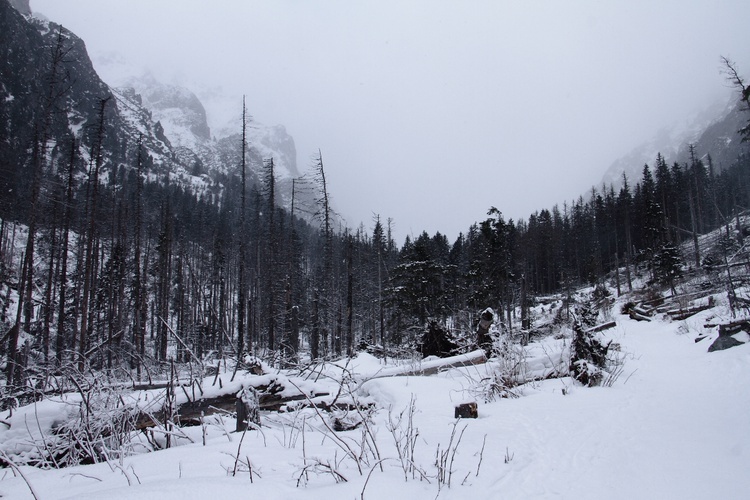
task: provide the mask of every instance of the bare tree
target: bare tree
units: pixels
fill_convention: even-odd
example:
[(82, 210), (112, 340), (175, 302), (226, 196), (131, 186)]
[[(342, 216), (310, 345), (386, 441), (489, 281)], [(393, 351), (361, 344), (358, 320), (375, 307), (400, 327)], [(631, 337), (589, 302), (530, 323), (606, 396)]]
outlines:
[(94, 248), (97, 237), (97, 213), (99, 176), (103, 162), (103, 146), (105, 127), (105, 112), (106, 106), (111, 97), (109, 96), (100, 100), (99, 107), (99, 118), (97, 126), (97, 130), (91, 152), (91, 164), (89, 172), (89, 180), (87, 205), (89, 210), (88, 227), (86, 233), (86, 244), (84, 258), (83, 287), (83, 293), (81, 301), (81, 324), (79, 332), (79, 352), (78, 367), (80, 371), (84, 371), (90, 323), (89, 310), (96, 270), (95, 259), (98, 253)]
[(238, 359), (241, 359), (244, 349), (245, 334), (246, 288), (245, 264), (246, 258), (246, 160), (247, 141), (246, 140), (246, 111), (245, 98), (243, 95), (242, 114), (241, 162), (240, 168), (241, 170), (241, 194), (239, 231), (240, 235), (239, 240), (237, 302), (237, 351)]
[[(316, 215), (321, 221), (324, 241), (322, 274), (319, 285), (319, 289), (315, 291), (313, 303), (314, 311), (314, 322), (310, 344), (313, 358), (316, 358), (327, 352), (327, 339), (331, 324), (329, 315), (330, 311), (333, 279), (333, 235), (332, 222), (333, 212), (331, 206), (322, 157), (320, 149), (314, 167), (314, 179), (319, 189), (319, 193), (316, 199), (317, 210)], [(322, 346), (323, 353), (319, 352)]]
[[(727, 79), (740, 93), (740, 102), (744, 104), (744, 110), (750, 111), (750, 87), (740, 75), (738, 71), (735, 63), (726, 57), (722, 56), (721, 60), (724, 66), (724, 73)], [(746, 125), (738, 131), (742, 136), (743, 142), (750, 140), (750, 120), (747, 125)]]

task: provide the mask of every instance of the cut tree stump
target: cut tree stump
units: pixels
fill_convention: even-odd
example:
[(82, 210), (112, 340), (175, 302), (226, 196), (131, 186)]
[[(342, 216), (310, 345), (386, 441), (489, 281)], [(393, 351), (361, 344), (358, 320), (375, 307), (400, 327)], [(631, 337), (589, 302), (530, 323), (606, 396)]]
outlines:
[(238, 395), (236, 401), (236, 432), (242, 432), (248, 429), (251, 425), (257, 428), (261, 426), (260, 415), (260, 405), (258, 392), (253, 387), (249, 387), (242, 390)]
[(454, 418), (478, 418), (478, 408), (476, 402), (470, 402), (468, 403), (460, 404), (455, 407)]

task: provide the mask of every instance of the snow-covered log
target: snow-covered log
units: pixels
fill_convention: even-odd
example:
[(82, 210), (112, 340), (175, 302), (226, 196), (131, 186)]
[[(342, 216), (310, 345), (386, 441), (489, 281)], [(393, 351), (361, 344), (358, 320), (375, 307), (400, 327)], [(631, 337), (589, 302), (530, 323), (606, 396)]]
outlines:
[[(174, 422), (182, 426), (200, 425), (201, 417), (219, 413), (236, 413), (238, 401), (244, 391), (251, 389), (258, 393), (258, 410), (277, 411), (289, 403), (329, 395), (324, 387), (301, 380), (294, 382), (280, 374), (253, 375), (247, 374), (232, 381), (209, 387), (205, 383), (199, 397), (186, 398), (187, 392), (175, 392), (179, 397), (175, 408)], [(141, 407), (142, 409), (137, 419), (137, 428), (142, 429), (155, 426), (164, 421), (164, 415), (162, 406), (155, 407)], [(152, 401), (159, 401), (158, 397), (152, 397)]]
[(616, 326), (616, 322), (615, 321), (611, 321), (611, 322), (604, 323), (599, 325), (597, 325), (586, 330), (586, 333), (594, 333), (604, 331), (615, 327)]
[(634, 309), (632, 309), (628, 311), (628, 313), (630, 318), (639, 321), (651, 321), (651, 318), (644, 314), (638, 312)]
[(745, 331), (750, 332), (750, 320), (745, 319), (735, 321), (726, 323), (718, 324), (720, 336), (730, 336), (735, 334), (741, 331)]
[(485, 352), (481, 348), (471, 352), (450, 357), (437, 359), (420, 363), (417, 365), (411, 365), (383, 370), (379, 372), (372, 378), (376, 378), (398, 376), (418, 376), (433, 375), (448, 369), (474, 365), (485, 363), (487, 359)]
[(677, 309), (666, 311), (666, 313), (672, 320), (679, 321), (683, 320), (697, 313), (705, 310), (710, 309), (715, 306), (713, 304), (709, 304), (690, 308)]

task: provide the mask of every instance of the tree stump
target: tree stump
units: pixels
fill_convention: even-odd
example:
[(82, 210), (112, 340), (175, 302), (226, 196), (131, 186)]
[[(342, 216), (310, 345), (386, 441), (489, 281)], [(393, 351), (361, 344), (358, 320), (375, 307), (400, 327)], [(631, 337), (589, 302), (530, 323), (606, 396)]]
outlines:
[(478, 408), (476, 402), (470, 402), (457, 405), (455, 408), (454, 418), (478, 418)]
[(258, 393), (252, 386), (244, 389), (238, 394), (236, 402), (236, 410), (237, 414), (236, 427), (236, 432), (244, 432), (252, 423), (252, 427), (260, 427), (260, 406)]
[(495, 320), (495, 316), (494, 312), (491, 308), (487, 308), (481, 313), (479, 322), (477, 326), (477, 345), (485, 351), (487, 358), (490, 358), (492, 354), (492, 348), (493, 340), (490, 334), (490, 328)]
[(459, 346), (453, 340), (447, 329), (435, 321), (431, 321), (428, 330), (423, 334), (420, 346), (420, 351), (424, 357), (435, 355), (439, 357), (449, 357), (454, 355)]

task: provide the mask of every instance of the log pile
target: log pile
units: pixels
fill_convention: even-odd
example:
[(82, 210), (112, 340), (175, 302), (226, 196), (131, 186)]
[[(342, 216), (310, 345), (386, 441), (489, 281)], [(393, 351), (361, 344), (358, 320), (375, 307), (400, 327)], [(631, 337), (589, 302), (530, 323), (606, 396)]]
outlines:
[(676, 321), (680, 321), (686, 319), (691, 316), (705, 310), (711, 309), (715, 305), (712, 303), (708, 303), (710, 304), (681, 309), (673, 309), (665, 311), (665, 312), (672, 320)]
[[(699, 291), (668, 297), (660, 297), (632, 305), (627, 311), (630, 318), (639, 321), (650, 321), (655, 314), (666, 314), (671, 320), (678, 321), (686, 319), (700, 312), (713, 308), (715, 304), (712, 295), (715, 292), (711, 290), (703, 290)], [(706, 303), (695, 304), (695, 302), (706, 298)]]

